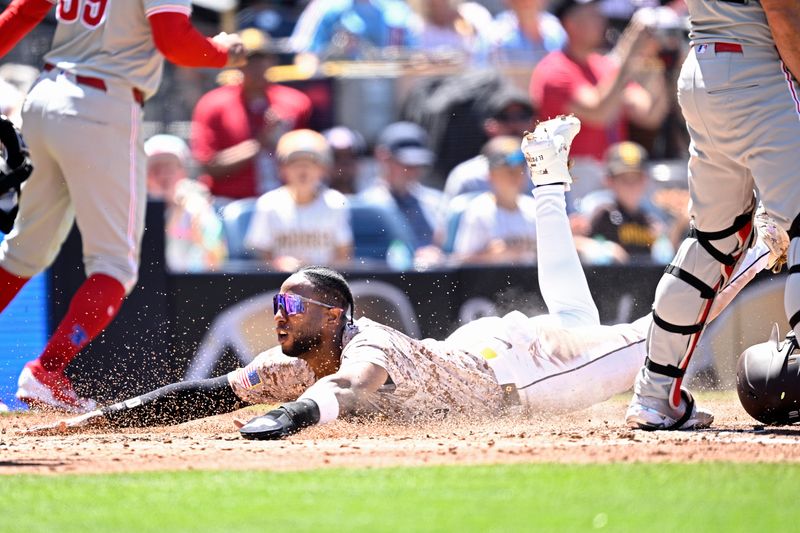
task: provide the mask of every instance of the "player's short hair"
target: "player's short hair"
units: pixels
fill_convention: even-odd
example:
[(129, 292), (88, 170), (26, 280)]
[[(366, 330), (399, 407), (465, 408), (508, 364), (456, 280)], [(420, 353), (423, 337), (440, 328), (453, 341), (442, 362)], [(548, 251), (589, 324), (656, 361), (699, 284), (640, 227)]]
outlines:
[(309, 280), (313, 284), (315, 288), (330, 295), (345, 309), (349, 308), (350, 313), (349, 321), (352, 323), (354, 319), (354, 299), (350, 288), (343, 275), (339, 272), (327, 267), (314, 265), (301, 268), (297, 273), (301, 274)]

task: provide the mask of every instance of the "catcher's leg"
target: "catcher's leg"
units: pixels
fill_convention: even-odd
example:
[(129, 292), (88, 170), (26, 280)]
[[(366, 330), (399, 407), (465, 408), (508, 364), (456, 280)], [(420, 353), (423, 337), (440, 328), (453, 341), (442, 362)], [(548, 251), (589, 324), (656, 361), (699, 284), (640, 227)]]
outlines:
[(789, 231), (789, 235), (791, 239), (788, 254), (789, 278), (787, 278), (785, 290), (785, 309), (790, 326), (794, 331), (796, 336), (800, 337), (800, 214), (795, 219)]

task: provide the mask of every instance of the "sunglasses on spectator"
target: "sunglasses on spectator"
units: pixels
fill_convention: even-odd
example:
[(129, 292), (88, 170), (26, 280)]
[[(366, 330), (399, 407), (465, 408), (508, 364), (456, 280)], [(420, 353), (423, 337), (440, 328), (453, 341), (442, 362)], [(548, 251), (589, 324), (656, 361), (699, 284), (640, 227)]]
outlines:
[(277, 314), (279, 309), (283, 309), (288, 316), (290, 316), (304, 313), (306, 310), (306, 303), (316, 304), (326, 308), (333, 309), (338, 307), (331, 305), (313, 299), (304, 297), (296, 294), (280, 293), (273, 296), (273, 314)]

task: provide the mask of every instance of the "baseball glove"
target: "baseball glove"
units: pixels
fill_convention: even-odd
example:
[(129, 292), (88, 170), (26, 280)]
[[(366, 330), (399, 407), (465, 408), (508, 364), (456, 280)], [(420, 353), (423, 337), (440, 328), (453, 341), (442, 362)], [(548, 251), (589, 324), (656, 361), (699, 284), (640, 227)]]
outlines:
[(0, 114), (0, 145), (2, 145), (2, 158), (0, 158), (0, 231), (7, 234), (13, 227), (18, 210), (21, 185), (32, 174), (33, 166), (30, 160), (28, 149), (20, 132), (6, 116)]
[(758, 235), (770, 250), (770, 255), (768, 260), (767, 267), (775, 273), (779, 273), (787, 261), (787, 251), (789, 246), (790, 240), (787, 232), (774, 221), (767, 212), (763, 205), (759, 205), (755, 217), (756, 230)]

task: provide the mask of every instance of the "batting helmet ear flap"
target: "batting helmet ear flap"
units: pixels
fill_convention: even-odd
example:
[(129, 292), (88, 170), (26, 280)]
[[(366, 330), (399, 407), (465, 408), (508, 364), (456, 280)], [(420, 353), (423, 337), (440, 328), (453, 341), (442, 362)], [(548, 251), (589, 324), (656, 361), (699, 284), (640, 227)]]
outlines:
[(737, 367), (737, 390), (741, 404), (752, 417), (765, 424), (790, 424), (800, 421), (800, 351), (794, 333), (791, 329), (784, 342), (780, 341), (777, 325), (774, 325), (770, 341), (752, 346), (743, 352), (739, 359)]
[(12, 230), (18, 211), (22, 183), (31, 175), (33, 168), (27, 147), (20, 132), (6, 116), (0, 114), (0, 143), (3, 149), (3, 163), (0, 167), (0, 231), (7, 234)]

